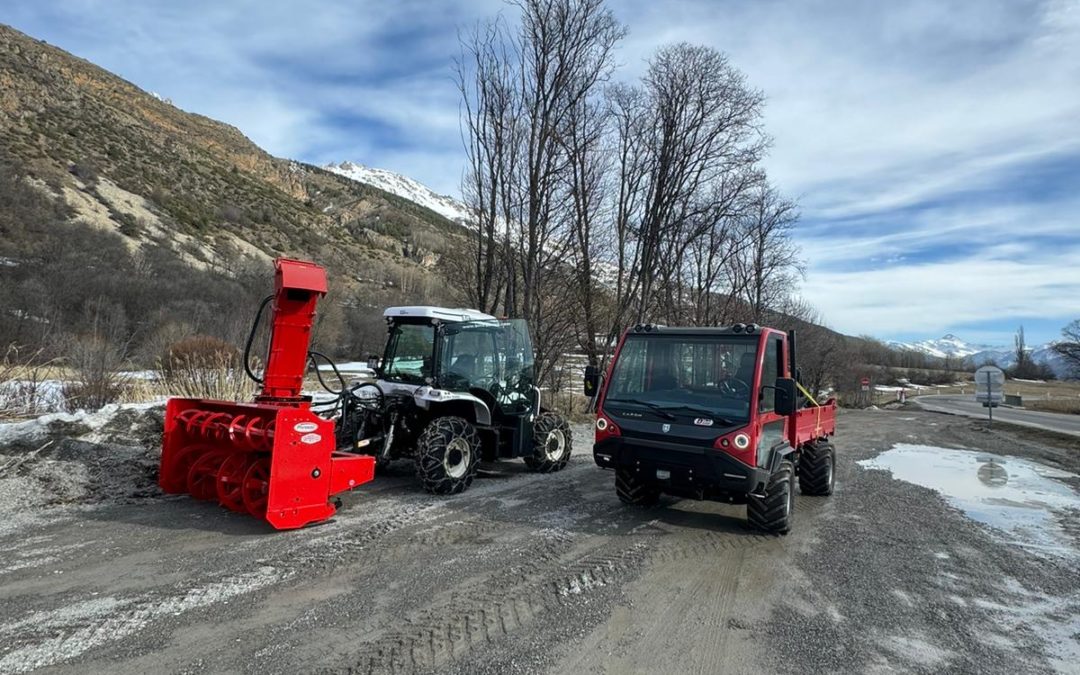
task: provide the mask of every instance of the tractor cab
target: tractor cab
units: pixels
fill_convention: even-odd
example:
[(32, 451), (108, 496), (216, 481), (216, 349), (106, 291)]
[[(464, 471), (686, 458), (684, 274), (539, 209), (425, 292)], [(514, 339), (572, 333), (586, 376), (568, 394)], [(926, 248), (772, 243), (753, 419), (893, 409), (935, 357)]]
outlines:
[(534, 380), (534, 354), (526, 321), (502, 319), (474, 310), (421, 307), (391, 307), (384, 312), (389, 335), (381, 359), (371, 359), (376, 378), (358, 410), (346, 414), (355, 422), (346, 426), (355, 430), (355, 449), (375, 455), (380, 467), (397, 458), (412, 457), (429, 492), (452, 493), (466, 489), (476, 471), (476, 462), (521, 457), (533, 469), (546, 472), (561, 469), (568, 459), (572, 437), (564, 419), (541, 408), (541, 393)]

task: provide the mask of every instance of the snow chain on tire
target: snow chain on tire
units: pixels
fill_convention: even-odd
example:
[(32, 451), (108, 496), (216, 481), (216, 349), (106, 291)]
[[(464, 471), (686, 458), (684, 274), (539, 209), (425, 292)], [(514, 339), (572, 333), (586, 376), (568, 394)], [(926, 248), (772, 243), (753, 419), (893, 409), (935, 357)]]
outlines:
[(657, 487), (642, 480), (632, 469), (620, 468), (616, 472), (616, 479), (615, 484), (617, 496), (623, 503), (634, 506), (652, 506), (658, 503), (661, 492)]
[(417, 473), (425, 489), (432, 494), (447, 495), (461, 493), (469, 487), (476, 475), (481, 453), (481, 443), (475, 427), (462, 417), (448, 416), (433, 419), (425, 428), (418, 440), (415, 460)]
[(835, 451), (831, 443), (824, 441), (819, 441), (803, 446), (799, 462), (799, 485), (803, 495), (825, 496), (832, 494), (834, 486), (835, 458)]
[(793, 484), (794, 465), (786, 458), (769, 478), (764, 497), (750, 495), (747, 502), (747, 520), (750, 526), (768, 532), (780, 534), (786, 534), (791, 530), (795, 506), (795, 496)]
[(554, 413), (546, 412), (540, 414), (535, 421), (533, 428), (532, 454), (524, 457), (525, 463), (531, 470), (541, 473), (548, 473), (561, 470), (567, 465), (572, 451), (572, 433), (569, 425), (565, 419)]

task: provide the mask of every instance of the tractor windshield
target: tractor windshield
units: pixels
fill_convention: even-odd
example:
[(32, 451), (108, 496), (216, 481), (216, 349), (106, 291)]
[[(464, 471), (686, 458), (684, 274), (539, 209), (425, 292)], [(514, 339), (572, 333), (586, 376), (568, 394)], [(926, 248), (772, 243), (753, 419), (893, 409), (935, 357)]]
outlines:
[(637, 409), (644, 408), (661, 411), (663, 415), (695, 410), (731, 422), (744, 422), (749, 420), (751, 397), (757, 352), (757, 340), (732, 336), (632, 335), (627, 337), (614, 368), (603, 404)]
[(484, 320), (445, 324), (440, 331), (437, 378), (440, 387), (456, 391), (484, 390), (496, 399), (505, 412), (511, 412), (518, 408), (527, 411), (533, 385), (533, 351), (526, 322), (522, 320)]
[(432, 364), (435, 336), (435, 327), (429, 324), (419, 324), (406, 323), (395, 325), (391, 332), (383, 362), (383, 376), (390, 380), (422, 384), (432, 377)]

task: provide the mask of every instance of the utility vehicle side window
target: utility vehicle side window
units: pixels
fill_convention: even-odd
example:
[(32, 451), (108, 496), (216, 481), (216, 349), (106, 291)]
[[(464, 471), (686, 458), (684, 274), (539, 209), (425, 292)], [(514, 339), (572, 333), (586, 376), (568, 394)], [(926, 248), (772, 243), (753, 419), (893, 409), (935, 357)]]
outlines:
[(782, 351), (780, 347), (781, 340), (777, 337), (771, 337), (767, 342), (761, 380), (761, 392), (759, 412), (775, 411), (775, 389), (771, 388), (775, 384), (781, 370)]

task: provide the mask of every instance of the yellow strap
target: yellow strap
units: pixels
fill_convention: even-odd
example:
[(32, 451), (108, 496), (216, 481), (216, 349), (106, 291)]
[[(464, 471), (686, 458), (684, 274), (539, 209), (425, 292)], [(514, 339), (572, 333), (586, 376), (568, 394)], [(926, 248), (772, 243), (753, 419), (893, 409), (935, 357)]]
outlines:
[(796, 385), (799, 390), (808, 400), (812, 402), (815, 407), (820, 407), (820, 404), (816, 400), (816, 398), (809, 393), (797, 380)]

